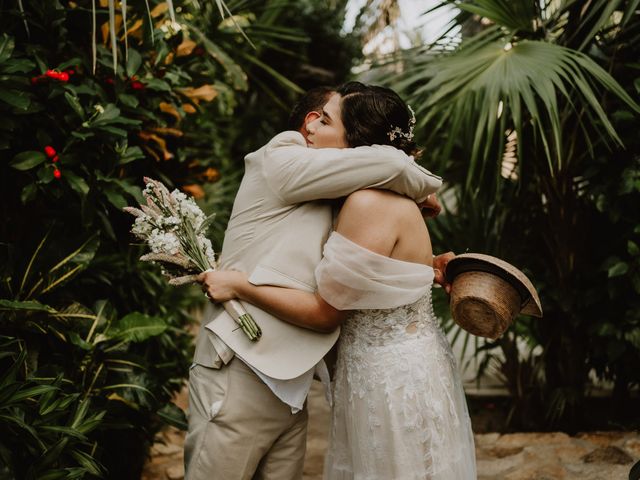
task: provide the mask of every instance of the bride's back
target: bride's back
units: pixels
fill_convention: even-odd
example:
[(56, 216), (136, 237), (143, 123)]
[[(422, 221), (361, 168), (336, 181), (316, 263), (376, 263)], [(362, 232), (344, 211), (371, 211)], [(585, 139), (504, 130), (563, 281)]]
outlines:
[(419, 208), (412, 200), (391, 192), (379, 190), (370, 189), (358, 191), (350, 195), (345, 202), (339, 214), (336, 229), (339, 233), (356, 243), (376, 253), (399, 260), (432, 266), (432, 249), (429, 234)]

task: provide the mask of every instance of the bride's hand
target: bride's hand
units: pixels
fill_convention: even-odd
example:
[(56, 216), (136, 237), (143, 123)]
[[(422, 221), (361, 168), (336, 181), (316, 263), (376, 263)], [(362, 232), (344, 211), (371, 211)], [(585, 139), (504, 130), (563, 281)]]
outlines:
[(202, 284), (202, 289), (212, 302), (222, 302), (238, 298), (238, 291), (240, 284), (248, 282), (246, 274), (242, 272), (228, 270), (230, 271), (212, 271), (203, 273), (198, 276), (197, 281)]
[(452, 252), (446, 252), (448, 253), (441, 254), (434, 257), (433, 262), (433, 267), (435, 275), (434, 281), (442, 286), (445, 290), (447, 294), (450, 294), (451, 288), (451, 284), (447, 282), (446, 277), (446, 267), (449, 261), (455, 257), (455, 254)]

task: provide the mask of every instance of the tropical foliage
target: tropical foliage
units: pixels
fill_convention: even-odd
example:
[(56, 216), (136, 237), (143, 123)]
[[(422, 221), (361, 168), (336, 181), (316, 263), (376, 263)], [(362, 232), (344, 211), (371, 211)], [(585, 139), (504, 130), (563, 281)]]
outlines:
[[(421, 138), (430, 167), (440, 170), (449, 182), (449, 212), (436, 222), (434, 232), (440, 248), (491, 253), (524, 268), (540, 290), (545, 317), (541, 320), (519, 318), (510, 335), (482, 347), (494, 358), (501, 358), (500, 367), (512, 395), (512, 425), (522, 428), (584, 428), (585, 391), (591, 375), (614, 383), (614, 403), (607, 417), (614, 421), (628, 403), (630, 390), (640, 384), (639, 374), (628, 366), (640, 363), (640, 274), (637, 206), (640, 199), (640, 151), (637, 137), (640, 82), (640, 18), (637, 1), (591, 1), (571, 0), (523, 1), (478, 0), (442, 3), (445, 7), (454, 4), (460, 11), (452, 26), (462, 32), (461, 37), (444, 37), (431, 46), (413, 49), (402, 54), (403, 73), (392, 82), (417, 106)], [(518, 344), (539, 354), (524, 354)]]
[[(170, 400), (183, 384), (192, 355), (191, 315), (204, 299), (198, 290), (169, 288), (157, 268), (138, 261), (142, 248), (131, 243), (130, 220), (121, 207), (140, 201), (144, 174), (196, 196), (206, 209), (220, 213), (212, 237), (217, 248), (241, 172), (244, 149), (282, 128), (305, 71), (321, 68), (337, 80), (345, 71), (331, 68), (331, 63), (313, 63), (314, 53), (322, 50), (299, 26), (315, 16), (329, 18), (329, 3), (287, 1), (207, 3), (173, 1), (173, 13), (165, 2), (143, 2), (96, 2), (94, 36), (93, 1), (15, 1), (3, 2), (0, 21), (0, 253), (0, 478), (138, 478), (149, 445), (158, 429), (167, 424), (184, 427), (184, 415)], [(335, 21), (317, 28), (318, 36), (330, 38), (352, 52), (350, 40), (339, 38)]]

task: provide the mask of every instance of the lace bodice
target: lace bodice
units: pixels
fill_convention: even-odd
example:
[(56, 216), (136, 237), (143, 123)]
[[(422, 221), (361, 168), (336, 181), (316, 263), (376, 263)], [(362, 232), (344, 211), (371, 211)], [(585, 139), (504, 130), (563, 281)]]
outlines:
[(354, 311), (347, 319), (342, 327), (341, 338), (342, 343), (360, 343), (364, 345), (379, 346), (386, 345), (407, 340), (412, 336), (422, 336), (431, 332), (438, 327), (432, 304), (431, 291), (429, 290), (424, 296), (414, 303), (392, 309), (360, 310)]

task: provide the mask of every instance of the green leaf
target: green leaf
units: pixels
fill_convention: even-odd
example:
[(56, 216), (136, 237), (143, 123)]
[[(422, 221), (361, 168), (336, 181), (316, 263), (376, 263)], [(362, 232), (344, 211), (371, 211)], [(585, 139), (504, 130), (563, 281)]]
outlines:
[(77, 175), (70, 171), (65, 171), (64, 177), (66, 181), (67, 181), (74, 191), (78, 192), (79, 194), (83, 196), (87, 195), (90, 189), (89, 185), (87, 184), (85, 180)]
[(142, 58), (139, 52), (132, 48), (128, 48), (128, 58), (126, 66), (126, 70), (127, 76), (131, 77), (136, 74), (140, 67), (142, 63)]
[(608, 270), (608, 278), (612, 278), (624, 275), (628, 272), (629, 268), (628, 264), (625, 262), (621, 261), (611, 266)]
[(93, 345), (85, 341), (81, 338), (77, 332), (69, 332), (67, 335), (70, 342), (74, 345), (82, 349), (83, 350), (88, 351), (92, 350), (93, 346)]
[(108, 104), (103, 107), (105, 109), (90, 123), (95, 126), (100, 125), (104, 125), (112, 123), (120, 116), (120, 110), (113, 104)]
[(27, 59), (13, 59), (8, 61), (5, 65), (1, 67), (2, 72), (6, 74), (21, 73), (26, 73), (31, 71), (35, 68), (35, 64), (31, 61)]
[(31, 103), (31, 99), (27, 97), (27, 93), (23, 91), (12, 89), (6, 89), (0, 88), (0, 101), (10, 105), (21, 110), (26, 111), (29, 107)]
[(101, 476), (102, 471), (99, 465), (95, 459), (88, 454), (78, 450), (72, 450), (71, 454), (81, 466), (85, 468), (88, 473), (95, 476)]
[(132, 147), (128, 147), (124, 154), (121, 157), (117, 165), (122, 165), (127, 164), (136, 160), (146, 158), (141, 148), (137, 146)]
[(188, 427), (186, 416), (182, 409), (181, 409), (176, 405), (172, 403), (168, 403), (157, 411), (158, 416), (164, 420), (168, 425), (175, 427), (181, 430), (186, 431)]
[(153, 90), (167, 92), (171, 92), (172, 90), (170, 85), (166, 82), (162, 80), (155, 78), (145, 79), (144, 81), (146, 88)]
[(34, 182), (30, 184), (26, 185), (23, 189), (21, 193), (21, 200), (23, 204), (27, 204), (28, 203), (34, 199), (37, 193), (37, 186)]
[(15, 44), (14, 39), (7, 34), (8, 33), (3, 33), (0, 39), (0, 63), (4, 62), (10, 58), (14, 48)]
[(17, 301), (2, 299), (0, 299), (0, 310), (14, 310), (21, 311), (19, 310), (30, 311), (37, 311), (49, 313), (57, 313), (55, 309), (49, 306), (36, 301)]
[(114, 340), (137, 342), (141, 342), (147, 339), (164, 333), (167, 328), (166, 322), (162, 319), (157, 317), (153, 317), (137, 312), (133, 312), (120, 319), (119, 321), (115, 322), (105, 334), (107, 338)]
[(84, 120), (85, 116), (84, 110), (78, 98), (68, 92), (65, 92), (65, 98), (68, 103), (81, 119)]
[(19, 402), (25, 399), (32, 399), (41, 395), (48, 392), (53, 391), (59, 390), (59, 387), (51, 385), (39, 385), (34, 387), (33, 387), (22, 390), (12, 396), (9, 401), (11, 403)]
[(122, 194), (109, 187), (105, 187), (103, 191), (108, 200), (116, 209), (121, 210), (129, 204)]
[(636, 255), (640, 254), (640, 249), (636, 243), (631, 240), (630, 239), (627, 243), (627, 250), (629, 254), (633, 256), (638, 256)]
[(631, 331), (625, 333), (624, 338), (630, 343), (638, 350), (640, 350), (640, 327), (638, 327)]
[(131, 108), (135, 108), (139, 106), (139, 102), (138, 98), (133, 95), (127, 94), (119, 94), (118, 98), (122, 104)]
[(126, 138), (128, 136), (128, 132), (125, 130), (117, 127), (111, 126), (99, 126), (98, 128), (102, 131), (104, 131), (115, 135), (118, 136)]
[(14, 157), (10, 163), (10, 166), (15, 169), (25, 171), (23, 170), (28, 170), (42, 163), (47, 159), (44, 153), (39, 151), (24, 151)]

